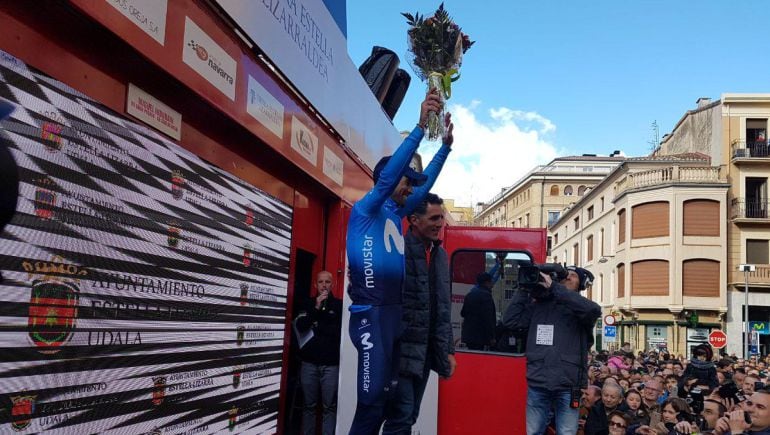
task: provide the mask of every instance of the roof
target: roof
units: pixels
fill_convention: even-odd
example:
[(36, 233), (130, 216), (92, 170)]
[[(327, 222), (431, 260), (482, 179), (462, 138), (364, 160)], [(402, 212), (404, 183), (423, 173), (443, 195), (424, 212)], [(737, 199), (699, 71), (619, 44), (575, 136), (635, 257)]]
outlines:
[(552, 160), (551, 163), (558, 161), (588, 161), (593, 162), (597, 161), (620, 162), (624, 161), (627, 157), (619, 156), (567, 156), (563, 157), (558, 157)]
[(702, 161), (709, 162), (712, 158), (708, 155), (703, 153), (697, 152), (692, 152), (690, 153), (685, 153), (665, 155), (633, 157), (625, 159), (631, 161), (654, 161), (658, 162), (663, 161)]

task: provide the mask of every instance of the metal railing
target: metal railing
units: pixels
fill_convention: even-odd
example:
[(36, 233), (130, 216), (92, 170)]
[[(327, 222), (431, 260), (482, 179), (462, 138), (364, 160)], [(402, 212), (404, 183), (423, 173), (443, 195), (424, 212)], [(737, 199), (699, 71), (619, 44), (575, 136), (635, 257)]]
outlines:
[(734, 140), (731, 146), (731, 155), (733, 159), (740, 158), (765, 158), (770, 157), (770, 148), (767, 141), (756, 141), (748, 142), (744, 140)]
[(731, 202), (731, 218), (735, 219), (740, 218), (763, 219), (767, 219), (769, 216), (768, 212), (770, 209), (770, 203), (766, 200), (739, 198), (734, 198)]
[(724, 182), (721, 172), (719, 167), (713, 167), (709, 166), (701, 167), (688, 167), (672, 166), (670, 167), (655, 169), (628, 174), (617, 182), (615, 186), (616, 195), (626, 190), (652, 186), (677, 182), (692, 183), (713, 183)]

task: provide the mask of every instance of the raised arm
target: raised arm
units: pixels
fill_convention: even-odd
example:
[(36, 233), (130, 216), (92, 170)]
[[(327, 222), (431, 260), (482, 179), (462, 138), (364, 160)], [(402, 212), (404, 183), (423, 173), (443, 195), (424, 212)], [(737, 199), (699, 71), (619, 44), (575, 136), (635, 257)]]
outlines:
[(412, 194), (408, 197), (405, 205), (399, 213), (402, 216), (409, 216), (413, 211), (425, 198), (430, 191), (442, 169), (445, 162), (450, 152), (453, 141), (453, 125), (451, 122), (451, 115), (446, 113), (447, 133), (442, 141), (442, 145), (423, 172), (428, 178), (425, 184), (414, 189)]

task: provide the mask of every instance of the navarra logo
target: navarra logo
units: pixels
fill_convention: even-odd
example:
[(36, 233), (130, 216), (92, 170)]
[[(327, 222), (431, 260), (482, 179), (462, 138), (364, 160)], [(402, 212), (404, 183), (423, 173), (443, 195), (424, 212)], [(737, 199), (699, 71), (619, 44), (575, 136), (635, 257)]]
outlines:
[(236, 342), (237, 346), (241, 346), (243, 344), (245, 332), (245, 327), (241, 325), (237, 327), (237, 329)]
[(35, 410), (36, 395), (24, 394), (16, 396), (10, 396), (12, 404), (11, 415), (11, 422), (12, 428), (16, 431), (22, 431), (28, 427), (31, 423), (33, 417), (31, 417)]
[(82, 267), (70, 264), (65, 264), (61, 258), (56, 255), (51, 262), (37, 261), (24, 261), (22, 265), (32, 283), (28, 322), (29, 336), (41, 354), (56, 354), (62, 346), (69, 342), (72, 337), (76, 324), (78, 308), (80, 277), (87, 275), (88, 271)]
[(48, 220), (53, 218), (57, 200), (57, 195), (55, 191), (51, 190), (54, 186), (54, 182), (47, 176), (34, 180), (37, 186), (35, 192), (35, 197), (34, 204), (36, 217), (37, 216), (42, 219)]
[(245, 283), (241, 283), (240, 286), (240, 305), (244, 306), (248, 304), (248, 290), (249, 286)]
[(192, 48), (195, 52), (198, 58), (202, 61), (207, 61), (209, 57), (207, 50), (202, 46), (198, 44), (193, 40), (191, 40), (188, 44), (188, 46)]
[(63, 126), (59, 124), (51, 122), (44, 122), (41, 127), (41, 137), (46, 148), (50, 152), (56, 152), (61, 150), (63, 146), (61, 134), (63, 130)]
[(238, 407), (234, 406), (228, 411), (229, 422), (228, 423), (228, 429), (232, 432), (235, 428), (237, 423), (238, 411)]
[(240, 366), (236, 366), (235, 368), (234, 366), (233, 377), (233, 388), (237, 389), (240, 386), (242, 368)]
[(166, 383), (166, 377), (154, 377), (153, 380), (152, 403), (156, 406), (160, 406), (163, 402), (165, 397)]
[(178, 246), (181, 235), (181, 230), (178, 225), (178, 223), (172, 221), (169, 225), (167, 232), (167, 242), (170, 247), (175, 248)]
[(175, 200), (179, 200), (183, 197), (185, 186), (185, 179), (184, 175), (181, 170), (173, 170), (172, 173), (171, 184), (172, 182), (171, 190), (172, 188), (172, 196)]
[(254, 212), (252, 209), (248, 208), (246, 210), (245, 221), (246, 226), (250, 226), (253, 224), (254, 220)]

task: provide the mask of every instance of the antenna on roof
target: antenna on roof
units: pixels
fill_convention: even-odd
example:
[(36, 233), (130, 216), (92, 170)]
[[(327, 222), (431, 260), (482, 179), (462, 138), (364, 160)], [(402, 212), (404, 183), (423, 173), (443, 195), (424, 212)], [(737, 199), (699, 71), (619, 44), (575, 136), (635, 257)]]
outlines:
[(653, 137), (648, 142), (650, 145), (650, 151), (653, 155), (657, 150), (660, 144), (659, 133), (659, 127), (655, 119), (651, 125), (651, 128), (653, 132)]

